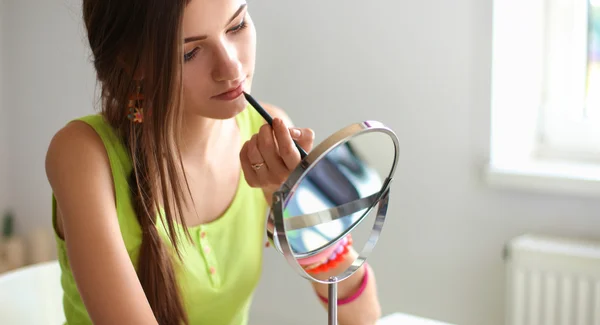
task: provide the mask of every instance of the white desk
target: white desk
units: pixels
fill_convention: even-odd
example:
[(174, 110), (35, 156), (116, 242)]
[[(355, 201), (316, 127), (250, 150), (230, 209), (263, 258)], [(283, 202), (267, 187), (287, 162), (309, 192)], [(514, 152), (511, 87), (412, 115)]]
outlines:
[(433, 320), (405, 314), (399, 313), (394, 313), (381, 318), (377, 324), (378, 325), (452, 325), (454, 324), (445, 323)]

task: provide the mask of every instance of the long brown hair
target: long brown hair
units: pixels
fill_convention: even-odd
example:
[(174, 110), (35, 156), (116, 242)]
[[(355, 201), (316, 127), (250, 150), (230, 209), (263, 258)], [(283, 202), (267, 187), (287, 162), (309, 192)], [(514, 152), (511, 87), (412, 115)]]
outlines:
[[(133, 169), (129, 180), (134, 207), (142, 231), (142, 240), (139, 254), (138, 277), (156, 318), (161, 325), (179, 325), (188, 321), (176, 281), (172, 255), (161, 239), (156, 226), (159, 201), (162, 201), (165, 213), (164, 218), (171, 243), (178, 254), (178, 234), (175, 227), (177, 220), (186, 229), (182, 215), (184, 200), (181, 189), (188, 184), (181, 172), (183, 168), (177, 144), (181, 122), (182, 74), (183, 55), (182, 40), (182, 22), (184, 10), (189, 0), (83, 0), (83, 17), (101, 91), (102, 115), (118, 133), (131, 154)], [(132, 123), (127, 117), (127, 104), (129, 97), (139, 86), (142, 90), (144, 98), (143, 124)]]

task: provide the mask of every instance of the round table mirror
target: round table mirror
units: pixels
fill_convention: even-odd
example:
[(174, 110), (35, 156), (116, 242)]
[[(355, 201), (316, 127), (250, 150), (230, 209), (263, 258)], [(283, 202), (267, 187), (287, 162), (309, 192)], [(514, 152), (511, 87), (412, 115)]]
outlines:
[[(329, 284), (328, 305), (329, 324), (337, 324), (337, 284), (349, 277), (361, 267), (375, 246), (385, 221), (389, 200), (391, 182), (398, 162), (399, 152), (398, 139), (394, 132), (380, 122), (366, 121), (347, 126), (335, 133), (315, 147), (301, 162), (280, 188), (273, 196), (273, 202), (267, 224), (267, 235), (277, 250), (284, 255), (291, 266), (302, 276), (309, 280)], [(344, 270), (327, 278), (319, 277), (312, 267), (316, 265), (322, 265), (324, 260), (334, 258), (349, 241), (358, 254)]]

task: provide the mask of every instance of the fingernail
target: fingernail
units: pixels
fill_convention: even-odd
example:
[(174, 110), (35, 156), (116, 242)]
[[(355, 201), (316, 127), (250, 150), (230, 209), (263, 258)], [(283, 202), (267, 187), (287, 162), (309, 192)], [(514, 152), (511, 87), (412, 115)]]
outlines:
[(292, 137), (299, 137), (301, 136), (301, 132), (300, 130), (295, 128), (292, 128), (290, 129)]

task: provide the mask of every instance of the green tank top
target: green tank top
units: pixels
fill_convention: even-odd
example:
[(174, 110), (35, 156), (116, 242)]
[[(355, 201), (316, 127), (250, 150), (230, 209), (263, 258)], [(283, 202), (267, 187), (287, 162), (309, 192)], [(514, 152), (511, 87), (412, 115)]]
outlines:
[[(245, 325), (248, 321), (249, 310), (254, 290), (258, 284), (262, 267), (265, 227), (265, 217), (267, 205), (261, 190), (249, 187), (240, 171), (239, 185), (233, 200), (224, 214), (213, 222), (188, 228), (194, 244), (182, 239), (181, 251), (184, 262), (176, 264), (176, 274), (182, 297), (191, 325), (209, 324), (214, 325)], [(116, 195), (116, 207), (121, 233), (131, 260), (136, 269), (139, 248), (141, 241), (141, 231), (132, 205), (127, 179), (132, 170), (131, 161), (125, 147), (109, 124), (99, 115), (90, 115), (77, 119), (88, 124), (98, 133), (104, 144), (109, 158)], [(77, 288), (71, 271), (64, 241), (55, 233), (59, 263), (62, 271), (61, 284), (64, 291), (63, 298), (63, 306), (67, 325), (92, 324)], [(236, 117), (243, 141), (249, 140), (253, 134), (257, 133), (264, 120), (249, 106)], [(56, 226), (56, 200), (52, 196), (52, 211), (53, 225)], [(165, 228), (157, 225), (161, 234), (169, 245)]]

